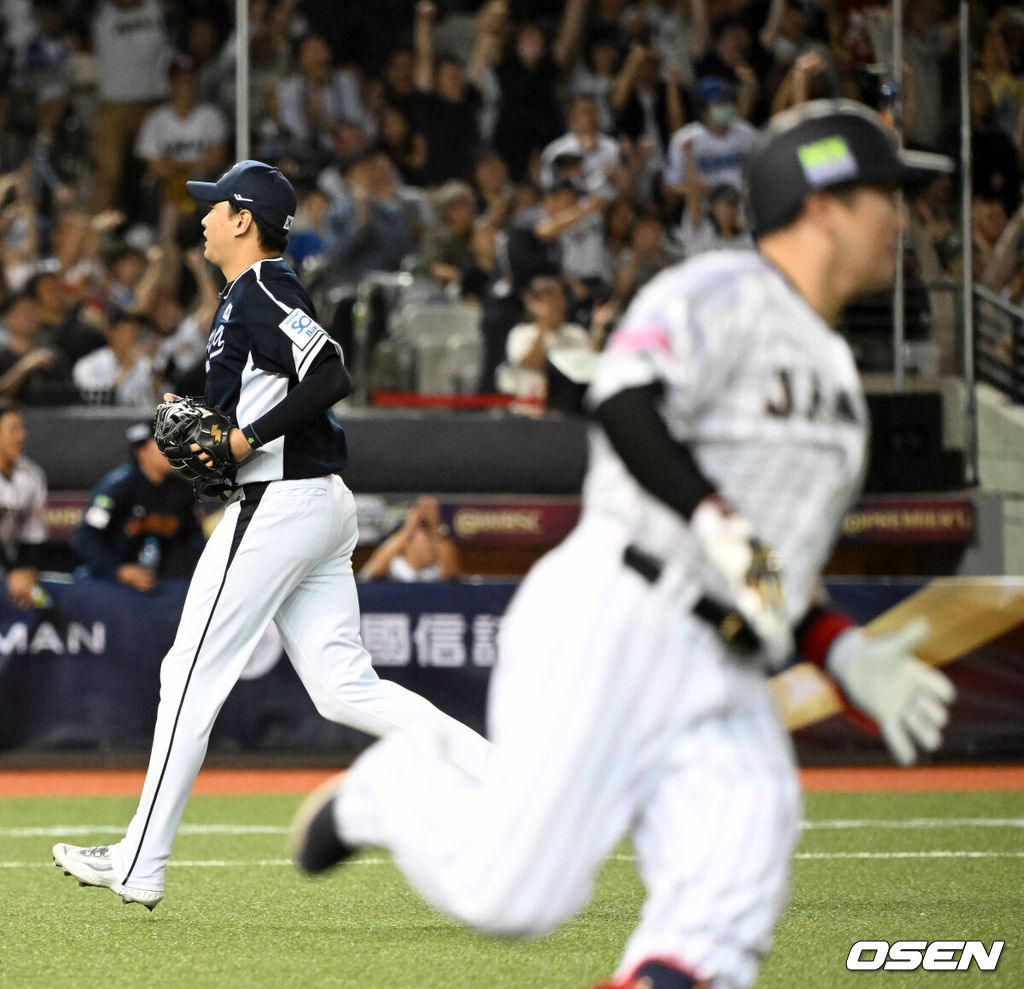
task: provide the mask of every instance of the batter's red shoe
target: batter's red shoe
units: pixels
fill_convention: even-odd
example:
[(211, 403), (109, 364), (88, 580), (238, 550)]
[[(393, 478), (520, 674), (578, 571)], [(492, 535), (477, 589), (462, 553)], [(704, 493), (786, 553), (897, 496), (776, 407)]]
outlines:
[(641, 964), (633, 974), (620, 982), (606, 982), (592, 988), (594, 989), (706, 989), (707, 984), (695, 981), (692, 977), (664, 962), (658, 961), (651, 961)]

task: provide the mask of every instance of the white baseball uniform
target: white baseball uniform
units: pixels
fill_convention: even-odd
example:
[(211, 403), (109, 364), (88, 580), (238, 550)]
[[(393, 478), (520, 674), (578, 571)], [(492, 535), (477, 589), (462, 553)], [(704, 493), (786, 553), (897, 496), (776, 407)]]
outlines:
[[(174, 836), (205, 753), (213, 722), (269, 624), (274, 621), (291, 662), (321, 715), (376, 736), (417, 726), (444, 733), (452, 742), (451, 756), (470, 777), (481, 778), (490, 748), (486, 740), (409, 690), (377, 677), (360, 637), (359, 607), (350, 557), (357, 543), (355, 499), (337, 472), (346, 461), (344, 436), (336, 419), (323, 408), (302, 409), (297, 425), (258, 448), (237, 469), (240, 498), (229, 504), (204, 549), (190, 584), (176, 638), (161, 666), (161, 689), (152, 752), (139, 806), (123, 840), (110, 848), (110, 861), (120, 886), (162, 892)], [(316, 322), (311, 302), (289, 265), (280, 258), (257, 262), (224, 288), (208, 346), (207, 400), (257, 431), (308, 375), (338, 361), (339, 348)]]
[[(713, 629), (691, 612), (697, 597), (725, 592), (702, 558), (683, 518), (642, 489), (595, 426), (579, 526), (533, 569), (515, 596), (504, 621), (490, 698), (489, 727), (494, 748), (484, 784), (474, 787), (451, 763), (442, 733), (396, 734), (374, 745), (356, 761), (334, 804), (337, 831), (351, 845), (373, 844), (389, 848), (410, 881), (434, 906), (479, 929), (514, 934), (545, 933), (585, 906), (598, 865), (625, 835), (631, 834), (649, 899), (621, 962), (620, 979), (649, 957), (665, 959), (717, 988), (751, 985), (785, 901), (790, 852), (797, 838), (800, 800), (790, 741), (778, 719), (763, 671), (729, 653)], [(767, 261), (754, 252), (715, 252), (664, 272), (639, 293), (610, 341), (588, 399), (595, 407), (626, 388), (662, 384), (661, 414), (674, 438), (687, 444), (704, 473), (778, 552), (793, 620), (804, 611), (844, 513), (858, 491), (863, 471), (866, 410), (850, 350)], [(632, 554), (658, 563), (644, 575), (624, 561)]]
[(22, 559), (26, 547), (38, 547), (46, 541), (49, 533), (46, 520), (47, 486), (45, 473), (35, 462), (22, 455), (15, 461), (10, 476), (0, 473), (0, 566), (6, 571), (25, 564)]

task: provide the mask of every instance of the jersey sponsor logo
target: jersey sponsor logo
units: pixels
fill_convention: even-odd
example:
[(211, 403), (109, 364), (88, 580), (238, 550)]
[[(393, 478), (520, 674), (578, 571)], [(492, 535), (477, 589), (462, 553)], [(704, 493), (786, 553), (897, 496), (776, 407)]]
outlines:
[(314, 340), (319, 339), (321, 335), (325, 335), (326, 331), (310, 316), (297, 307), (291, 311), (278, 326), (290, 338), (292, 342), (300, 351), (304, 351)]
[(221, 320), (225, 322), (229, 320), (233, 307), (233, 303), (228, 303), (225, 308), (221, 316)]

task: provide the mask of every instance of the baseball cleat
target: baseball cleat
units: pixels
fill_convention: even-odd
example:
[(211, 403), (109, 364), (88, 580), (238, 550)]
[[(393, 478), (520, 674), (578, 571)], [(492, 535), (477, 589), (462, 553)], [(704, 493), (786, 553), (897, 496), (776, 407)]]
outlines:
[(321, 874), (349, 858), (357, 850), (342, 840), (338, 834), (334, 819), (334, 803), (344, 774), (338, 774), (327, 781), (307, 797), (293, 819), (289, 841), (289, 855), (301, 871), (311, 875)]
[(109, 846), (80, 847), (58, 842), (52, 849), (54, 864), (68, 876), (75, 878), (80, 886), (108, 888), (120, 896), (124, 904), (139, 903), (152, 911), (164, 896), (163, 891), (154, 891), (121, 885), (115, 881)]

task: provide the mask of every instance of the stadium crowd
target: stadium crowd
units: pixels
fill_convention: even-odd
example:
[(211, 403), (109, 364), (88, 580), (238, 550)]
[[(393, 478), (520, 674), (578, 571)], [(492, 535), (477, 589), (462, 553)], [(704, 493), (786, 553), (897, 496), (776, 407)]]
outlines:
[[(538, 395), (549, 350), (599, 349), (616, 314), (646, 280), (671, 261), (721, 246), (750, 246), (744, 219), (742, 169), (758, 127), (773, 112), (823, 95), (853, 97), (890, 113), (898, 77), (906, 144), (958, 155), (958, 6), (950, 0), (905, 0), (904, 65), (893, 67), (892, 4), (881, 0), (397, 0), (340, 5), (314, 0), (250, 0), (250, 156), (279, 165), (300, 193), (287, 256), (310, 288), (329, 331), (353, 354), (360, 285), (373, 272), (408, 272), (405, 295), (472, 305), (485, 346), (479, 390)], [(186, 178), (214, 178), (233, 161), (236, 109), (233, 1), (219, 0), (3, 0), (0, 54), (0, 395), (28, 404), (117, 404), (148, 408), (165, 388), (188, 394), (202, 388), (205, 340), (220, 277), (202, 258), (200, 215), (184, 187)], [(976, 279), (1015, 302), (1024, 300), (1021, 193), (1024, 152), (1024, 15), (1017, 5), (989, 0), (972, 4), (973, 242)], [(961, 233), (955, 175), (937, 180), (910, 205), (908, 276), (920, 286), (933, 286), (957, 274)], [(934, 291), (926, 308), (944, 371), (951, 369), (953, 321), (949, 299)]]

